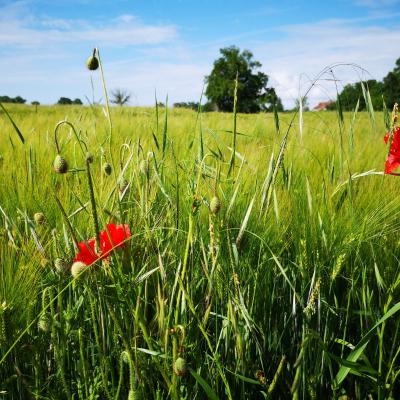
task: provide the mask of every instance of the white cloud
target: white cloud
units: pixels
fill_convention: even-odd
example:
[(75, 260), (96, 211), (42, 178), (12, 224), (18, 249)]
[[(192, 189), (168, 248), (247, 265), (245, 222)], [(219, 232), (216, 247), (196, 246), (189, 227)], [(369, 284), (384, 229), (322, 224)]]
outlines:
[[(332, 79), (336, 77), (339, 90), (346, 83), (369, 78), (381, 79), (392, 68), (398, 55), (393, 44), (400, 42), (400, 30), (390, 18), (385, 18), (384, 14), (349, 20), (325, 20), (314, 23), (287, 25), (275, 30), (269, 27), (201, 43), (197, 41), (185, 42), (179, 37), (178, 27), (171, 25), (161, 25), (145, 23), (133, 15), (123, 14), (106, 22), (31, 17), (21, 2), (0, 11), (0, 86), (5, 95), (18, 95), (46, 102), (54, 102), (59, 96), (82, 97), (91, 93), (89, 73), (83, 66), (92, 45), (98, 45), (102, 52), (107, 85), (111, 89), (119, 87), (129, 90), (134, 95), (131, 103), (137, 105), (154, 105), (154, 89), (162, 102), (168, 92), (170, 103), (177, 101), (199, 100), (205, 77), (211, 70), (213, 61), (219, 56), (218, 48), (236, 43), (241, 49), (248, 48), (263, 65), (262, 70), (270, 76), (270, 84), (275, 87), (285, 106), (291, 107), (300, 92), (302, 96), (310, 86), (312, 79), (327, 66), (341, 62), (360, 64), (368, 73), (351, 65), (333, 68), (334, 77), (328, 71), (309, 93), (310, 105), (335, 96), (335, 84)], [(96, 86), (96, 98), (102, 97), (101, 88)], [(385, 26), (381, 22), (376, 19), (385, 20)]]
[[(394, 50), (393, 44), (400, 41), (400, 27), (362, 26), (346, 20), (327, 20), (312, 24), (303, 24), (286, 26), (281, 28), (281, 38), (263, 44), (259, 44), (254, 48), (254, 52), (260, 60), (276, 85), (278, 92), (287, 105), (297, 97), (299, 92), (299, 85), (302, 95), (310, 86), (310, 82), (321, 71), (329, 65), (340, 63), (350, 64), (333, 68), (334, 77), (328, 70), (321, 78), (317, 86), (309, 93), (310, 101), (314, 103), (335, 96), (335, 83), (331, 80), (335, 77), (340, 90), (344, 84), (362, 79), (381, 79), (393, 66), (398, 55)], [(355, 63), (361, 66), (363, 70), (349, 63)]]
[(0, 47), (8, 46), (31, 47), (72, 44), (77, 43), (93, 43), (104, 46), (116, 46), (121, 47), (126, 46), (156, 44), (168, 42), (176, 38), (178, 29), (172, 25), (157, 25), (144, 23), (134, 16), (125, 14), (111, 20), (107, 23), (100, 22), (95, 20), (72, 20), (44, 17), (38, 19), (28, 15), (22, 5), (17, 3), (14, 7), (10, 6), (6, 8), (0, 9)]

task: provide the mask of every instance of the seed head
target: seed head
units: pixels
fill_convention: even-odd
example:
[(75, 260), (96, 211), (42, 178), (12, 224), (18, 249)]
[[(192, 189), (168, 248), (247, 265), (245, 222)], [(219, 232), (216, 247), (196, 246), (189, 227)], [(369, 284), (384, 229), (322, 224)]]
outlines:
[(178, 357), (175, 361), (173, 367), (174, 373), (178, 376), (182, 376), (186, 375), (187, 371), (187, 367), (186, 360), (180, 357)]
[(93, 155), (89, 152), (87, 152), (86, 155), (86, 163), (91, 164), (93, 163)]
[(215, 215), (220, 211), (221, 207), (222, 206), (220, 201), (218, 197), (216, 196), (215, 196), (211, 199), (209, 207), (211, 212)]
[(121, 177), (118, 182), (119, 190), (121, 193), (124, 192), (129, 184), (129, 183), (126, 178), (122, 177)]
[(144, 175), (147, 175), (149, 170), (149, 164), (147, 160), (143, 160), (140, 162), (139, 169), (140, 173)]
[(39, 212), (38, 212), (34, 214), (34, 220), (37, 225), (41, 225), (44, 224), (45, 220), (45, 217), (43, 213)]
[(56, 258), (54, 262), (54, 264), (56, 271), (60, 274), (61, 274), (67, 271), (68, 265), (64, 259), (60, 258)]
[(74, 263), (71, 268), (71, 274), (73, 278), (75, 278), (81, 274), (86, 268), (87, 270), (87, 265), (82, 262), (78, 261)]
[(135, 391), (131, 389), (130, 388), (128, 395), (128, 400), (135, 400), (136, 396), (135, 395)]
[(104, 165), (103, 163), (103, 171), (107, 176), (111, 175), (112, 169), (111, 165), (109, 163), (105, 163)]
[(40, 318), (38, 322), (38, 327), (41, 331), (45, 332), (49, 332), (51, 329), (51, 316), (48, 314), (50, 313), (44, 313)]
[(87, 63), (86, 64), (88, 69), (92, 71), (97, 70), (99, 66), (99, 61), (98, 59), (94, 54), (87, 59)]
[(65, 158), (58, 154), (55, 159), (53, 164), (54, 170), (56, 173), (63, 174), (67, 172), (68, 170), (68, 164)]

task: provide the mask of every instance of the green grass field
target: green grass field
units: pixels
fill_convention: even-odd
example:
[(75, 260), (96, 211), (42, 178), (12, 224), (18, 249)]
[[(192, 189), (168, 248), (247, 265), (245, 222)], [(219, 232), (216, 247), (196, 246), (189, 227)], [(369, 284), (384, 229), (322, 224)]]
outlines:
[[(345, 113), (342, 121), (334, 112), (304, 113), (302, 129), (297, 115), (283, 112), (277, 120), (273, 114), (239, 115), (234, 129), (234, 115), (161, 108), (111, 108), (109, 120), (101, 107), (23, 106), (5, 105), (27, 141), (23, 145), (6, 115), (0, 113), (0, 395), (7, 399), (355, 399), (400, 399), (400, 266), (399, 262), (400, 178), (382, 174), (388, 150), (382, 139), (386, 131), (383, 113)], [(107, 259), (98, 260), (74, 278), (70, 271), (76, 252), (76, 244), (94, 237), (110, 223), (129, 225), (132, 236)], [(58, 122), (57, 136), (61, 155), (68, 160), (69, 173), (56, 174), (52, 166), (56, 156), (55, 129)], [(112, 164), (111, 176), (104, 173), (104, 163)], [(94, 156), (92, 164), (85, 162), (87, 150)], [(218, 211), (216, 196), (222, 204)]]

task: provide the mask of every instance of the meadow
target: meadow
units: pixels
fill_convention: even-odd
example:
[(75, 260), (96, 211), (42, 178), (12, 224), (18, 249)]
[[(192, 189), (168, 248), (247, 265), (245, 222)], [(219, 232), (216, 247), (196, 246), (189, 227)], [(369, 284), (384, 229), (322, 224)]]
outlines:
[[(198, 113), (185, 109), (111, 107), (109, 113), (101, 107), (4, 105), (26, 140), (24, 145), (4, 113), (0, 114), (0, 393), (6, 399), (379, 399), (400, 399), (400, 269), (399, 258), (400, 204), (399, 199), (400, 177), (382, 174), (388, 150), (382, 138), (387, 131), (384, 113), (303, 112), (302, 120), (294, 113), (248, 115), (223, 113)], [(106, 224), (114, 224), (125, 232), (118, 246), (86, 267), (72, 268), (79, 244), (97, 236), (95, 254), (111, 231)], [(58, 153), (69, 162), (67, 173), (55, 173), (53, 163)]]

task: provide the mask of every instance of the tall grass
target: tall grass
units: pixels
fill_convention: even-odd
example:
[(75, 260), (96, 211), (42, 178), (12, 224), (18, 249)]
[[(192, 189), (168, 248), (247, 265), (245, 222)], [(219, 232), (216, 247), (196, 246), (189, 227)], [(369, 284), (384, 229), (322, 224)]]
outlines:
[[(386, 152), (382, 137), (385, 125), (381, 113), (342, 113), (339, 121), (334, 113), (303, 113), (302, 139), (292, 114), (233, 115), (219, 113), (197, 113), (183, 109), (147, 108), (110, 108), (108, 120), (100, 107), (49, 107), (7, 106), (8, 113), (26, 139), (23, 146), (4, 114), (0, 114), (0, 185), (0, 392), (8, 399), (253, 399), (392, 398), (400, 398), (399, 314), (400, 272), (398, 257), (400, 218), (397, 177), (381, 175)], [(73, 280), (69, 270), (76, 252), (76, 243), (96, 236), (110, 222), (129, 224), (132, 234), (125, 247), (115, 250), (108, 261), (99, 261)], [(64, 175), (54, 174), (51, 165), (56, 154), (54, 130), (59, 121), (64, 121), (58, 132), (60, 151), (68, 159), (70, 171)], [(222, 203), (221, 211), (213, 213), (208, 206), (215, 195)], [(95, 156), (90, 168), (81, 151), (81, 145)], [(113, 172), (109, 177), (103, 172), (104, 163), (113, 160)], [(43, 212), (45, 224), (35, 224), (33, 214)], [(60, 273), (60, 259), (68, 266)], [(93, 227), (93, 209), (99, 226)]]

